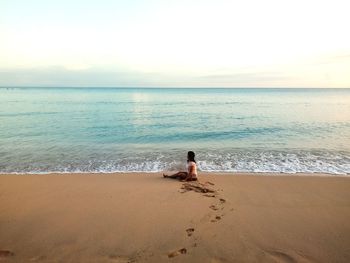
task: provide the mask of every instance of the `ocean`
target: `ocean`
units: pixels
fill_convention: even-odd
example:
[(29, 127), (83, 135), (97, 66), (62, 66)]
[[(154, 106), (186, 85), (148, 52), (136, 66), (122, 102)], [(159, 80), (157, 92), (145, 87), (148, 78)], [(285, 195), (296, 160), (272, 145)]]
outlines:
[(259, 88), (254, 89), (238, 88), (233, 89), (215, 88), (75, 88), (12, 88), (2, 87), (0, 91), (0, 173), (103, 172), (149, 172), (174, 171), (184, 169), (187, 151), (191, 150), (195, 152), (199, 171), (214, 172), (265, 172), (293, 174), (298, 173), (327, 173), (331, 175), (350, 175), (350, 89), (305, 89)]

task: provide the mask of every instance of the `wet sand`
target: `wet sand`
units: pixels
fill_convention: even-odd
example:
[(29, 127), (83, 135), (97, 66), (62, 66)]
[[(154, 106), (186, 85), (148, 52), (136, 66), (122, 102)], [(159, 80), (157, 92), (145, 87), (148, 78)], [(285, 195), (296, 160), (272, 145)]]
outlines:
[(228, 174), (199, 174), (199, 182), (183, 183), (175, 180), (164, 179), (161, 174), (119, 174), (112, 174), (0, 175), (0, 261), (5, 262), (350, 262), (350, 177), (298, 176), (272, 176)]

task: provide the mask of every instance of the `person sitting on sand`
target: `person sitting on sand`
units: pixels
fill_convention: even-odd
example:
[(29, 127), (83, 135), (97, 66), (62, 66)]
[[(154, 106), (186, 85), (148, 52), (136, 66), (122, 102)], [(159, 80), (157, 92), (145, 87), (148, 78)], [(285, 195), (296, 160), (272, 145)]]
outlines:
[(183, 171), (170, 175), (163, 174), (163, 177), (166, 178), (179, 179), (185, 181), (197, 181), (197, 167), (195, 159), (195, 154), (193, 151), (189, 151), (187, 155), (187, 172), (183, 172)]

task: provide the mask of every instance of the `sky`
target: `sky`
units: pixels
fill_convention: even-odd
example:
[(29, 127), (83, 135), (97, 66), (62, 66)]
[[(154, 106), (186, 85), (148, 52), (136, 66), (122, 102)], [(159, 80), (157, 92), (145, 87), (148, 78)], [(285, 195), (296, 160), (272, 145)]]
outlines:
[(350, 88), (350, 0), (245, 0), (240, 1), (230, 0), (94, 0), (0, 0), (0, 86), (65, 86), (83, 87), (87, 86), (120, 87), (303, 87)]

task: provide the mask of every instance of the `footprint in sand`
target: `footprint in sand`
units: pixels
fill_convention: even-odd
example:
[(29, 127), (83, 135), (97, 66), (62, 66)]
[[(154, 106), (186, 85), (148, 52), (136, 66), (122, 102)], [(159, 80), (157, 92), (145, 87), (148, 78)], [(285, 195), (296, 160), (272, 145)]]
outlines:
[(0, 250), (0, 260), (1, 258), (5, 258), (9, 257), (14, 256), (14, 253), (8, 250)]
[(215, 219), (212, 219), (211, 222), (216, 222), (220, 220), (221, 220), (222, 217), (220, 216), (216, 216)]
[(186, 182), (185, 184), (184, 182), (181, 188), (184, 191), (192, 191), (202, 193), (206, 193), (204, 194), (210, 193), (215, 194), (216, 192), (216, 191), (208, 187), (204, 184), (197, 182), (189, 183), (191, 182)]
[(194, 228), (190, 228), (186, 229), (186, 231), (188, 236), (192, 236), (193, 232), (194, 232)]
[(216, 195), (214, 194), (203, 194), (203, 196), (210, 197), (214, 197), (215, 199)]
[(170, 258), (172, 258), (182, 254), (186, 254), (187, 253), (187, 249), (186, 248), (182, 248), (182, 249), (177, 250), (169, 253), (168, 256)]
[(210, 206), (209, 207), (209, 208), (215, 211), (219, 209), (217, 206), (213, 205), (212, 205)]
[(225, 199), (221, 198), (219, 199), (221, 203), (225, 203), (227, 201)]

